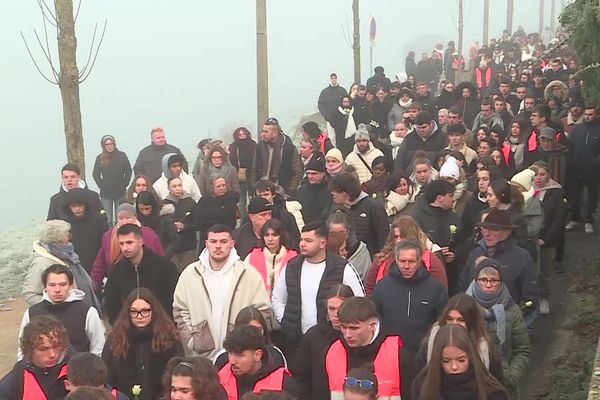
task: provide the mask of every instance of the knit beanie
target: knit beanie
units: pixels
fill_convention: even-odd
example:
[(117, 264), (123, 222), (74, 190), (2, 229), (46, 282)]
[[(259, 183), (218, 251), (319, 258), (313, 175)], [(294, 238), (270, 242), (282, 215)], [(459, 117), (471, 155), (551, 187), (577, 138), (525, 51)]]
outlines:
[(325, 157), (325, 159), (332, 158), (340, 162), (340, 163), (344, 161), (342, 154), (340, 150), (336, 148), (331, 148), (327, 153)]
[(458, 181), (460, 177), (460, 171), (458, 166), (457, 161), (454, 157), (447, 157), (449, 158), (445, 161), (440, 170), (440, 178), (452, 178)]
[(355, 133), (355, 141), (362, 140), (370, 140), (370, 138), (368, 130), (366, 126), (366, 125), (361, 123), (358, 127), (356, 132)]
[(509, 182), (514, 183), (521, 185), (525, 190), (525, 191), (529, 191), (532, 187), (533, 181), (535, 174), (534, 170), (527, 168), (513, 176)]

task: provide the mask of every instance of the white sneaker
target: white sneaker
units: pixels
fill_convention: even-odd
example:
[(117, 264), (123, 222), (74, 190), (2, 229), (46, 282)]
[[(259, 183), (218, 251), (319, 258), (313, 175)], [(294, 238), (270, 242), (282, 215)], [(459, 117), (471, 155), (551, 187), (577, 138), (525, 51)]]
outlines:
[(540, 314), (543, 315), (549, 315), (550, 313), (550, 305), (548, 300), (546, 299), (541, 299), (540, 302), (539, 306)]
[(570, 221), (569, 221), (565, 227), (566, 232), (567, 231), (571, 231), (575, 229), (577, 227), (578, 223), (572, 220)]
[(592, 234), (594, 233), (594, 229), (592, 224), (590, 223), (586, 223), (584, 227), (585, 233), (588, 234)]

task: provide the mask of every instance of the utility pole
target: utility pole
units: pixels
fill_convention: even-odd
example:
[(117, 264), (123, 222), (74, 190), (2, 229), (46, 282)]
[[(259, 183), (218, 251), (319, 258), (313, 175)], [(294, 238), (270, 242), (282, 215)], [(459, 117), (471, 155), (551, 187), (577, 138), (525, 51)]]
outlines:
[(457, 50), (459, 58), (459, 60), (463, 53), (464, 37), (464, 0), (458, 0), (458, 46)]
[(555, 18), (556, 17), (555, 12), (555, 0), (550, 0), (551, 2), (551, 13), (550, 20), (552, 33), (554, 34), (555, 32), (556, 23)]
[(259, 141), (260, 139), (260, 128), (268, 117), (269, 113), (268, 88), (268, 54), (267, 31), (267, 19), (266, 0), (256, 0), (256, 24), (257, 46), (257, 133)]
[(484, 0), (484, 6), (483, 27), (483, 44), (487, 46), (489, 39), (489, 0)]
[(540, 34), (543, 32), (544, 26), (544, 16), (545, 2), (544, 0), (540, 0), (539, 3), (539, 32)]
[(354, 83), (361, 83), (361, 71), (360, 38), (360, 30), (359, 7), (359, 0), (353, 0), (352, 8), (353, 12), (353, 42), (352, 46), (353, 50), (354, 68)]
[(513, 31), (513, 25), (514, 5), (514, 0), (507, 0), (507, 13), (506, 30), (508, 30), (510, 35), (512, 35)]

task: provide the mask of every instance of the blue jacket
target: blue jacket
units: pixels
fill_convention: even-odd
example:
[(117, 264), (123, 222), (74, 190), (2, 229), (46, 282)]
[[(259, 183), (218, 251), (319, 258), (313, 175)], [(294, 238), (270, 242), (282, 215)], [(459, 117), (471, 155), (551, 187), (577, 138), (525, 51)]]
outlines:
[(507, 268), (502, 271), (502, 280), (509, 290), (511, 296), (517, 304), (529, 300), (536, 302), (538, 298), (538, 290), (535, 270), (533, 261), (528, 251), (517, 245), (516, 241), (512, 237), (497, 244), (493, 257), (490, 256), (486, 245), (483, 239), (478, 242), (476, 247), (471, 251), (461, 273), (458, 283), (458, 289), (462, 291), (466, 290), (475, 277), (475, 262), (479, 256), (491, 257)]

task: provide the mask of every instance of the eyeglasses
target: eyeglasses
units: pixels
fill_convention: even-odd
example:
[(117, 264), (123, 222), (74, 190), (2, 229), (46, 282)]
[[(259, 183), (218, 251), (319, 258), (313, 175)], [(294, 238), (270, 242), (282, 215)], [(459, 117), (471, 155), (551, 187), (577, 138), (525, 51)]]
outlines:
[(367, 379), (360, 380), (356, 378), (352, 377), (346, 377), (345, 380), (345, 385), (348, 387), (355, 387), (359, 386), (361, 390), (369, 391), (373, 388), (374, 384), (374, 382), (370, 380), (365, 380)]
[(144, 309), (140, 310), (130, 309), (129, 312), (130, 317), (133, 318), (137, 318), (140, 316), (144, 318), (149, 317), (151, 313), (152, 310), (150, 309)]
[(477, 282), (481, 285), (485, 286), (489, 285), (494, 286), (498, 286), (501, 282), (501, 281), (497, 279), (479, 278), (478, 277)]
[(115, 144), (112, 142), (105, 142), (104, 145), (107, 146), (111, 146)]

